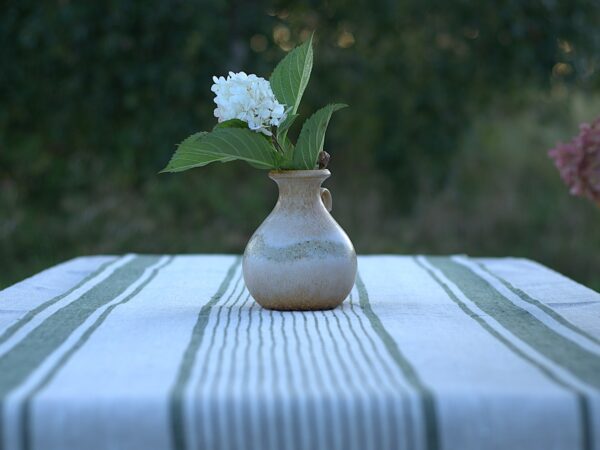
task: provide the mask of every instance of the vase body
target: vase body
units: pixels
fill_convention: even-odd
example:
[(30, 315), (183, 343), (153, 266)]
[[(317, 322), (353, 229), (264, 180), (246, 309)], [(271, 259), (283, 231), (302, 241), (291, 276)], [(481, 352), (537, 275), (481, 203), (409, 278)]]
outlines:
[(331, 206), (331, 197), (328, 190), (321, 188), (321, 184), (331, 173), (327, 170), (299, 170), (295, 171), (273, 171), (268, 174), (279, 186), (279, 198), (274, 209), (252, 236), (245, 249), (243, 260), (243, 272), (246, 285), (253, 298), (264, 308), (283, 310), (318, 310), (334, 308), (344, 301), (354, 285), (357, 267), (356, 254), (350, 239), (329, 213)]

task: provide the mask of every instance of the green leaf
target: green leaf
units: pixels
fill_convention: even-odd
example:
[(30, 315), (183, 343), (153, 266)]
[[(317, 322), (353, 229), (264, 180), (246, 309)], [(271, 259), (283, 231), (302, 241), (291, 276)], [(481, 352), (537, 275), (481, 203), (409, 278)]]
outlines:
[(209, 133), (198, 133), (189, 137), (181, 143), (167, 166), (162, 172), (180, 172), (191, 168), (203, 166), (216, 161), (227, 162), (234, 160), (243, 160), (258, 168), (265, 169), (271, 169), (279, 167), (279, 160), (274, 148), (268, 141), (256, 133), (246, 129), (229, 127), (217, 129)]
[(310, 38), (302, 44), (287, 54), (279, 63), (274, 70), (270, 78), (271, 87), (278, 101), (282, 104), (291, 109), (288, 115), (293, 115), (297, 112), (301, 99), (309, 80), (313, 64), (312, 33)]
[(283, 154), (281, 160), (281, 169), (293, 169), (293, 156), (295, 147), (291, 142), (289, 138), (286, 138), (283, 144), (281, 144), (283, 150)]
[(231, 119), (216, 124), (213, 128), (213, 130), (224, 128), (248, 128), (248, 124), (245, 122), (239, 119)]
[(278, 141), (279, 140), (284, 140), (284, 138), (287, 134), (287, 132), (294, 122), (299, 115), (297, 114), (288, 114), (288, 115), (284, 121), (278, 128), (277, 126), (277, 132), (276, 132)]
[[(213, 127), (213, 131), (218, 129), (225, 128), (236, 128), (249, 129), (247, 122), (239, 119), (230, 119), (223, 122), (218, 123)], [(259, 136), (267, 141), (271, 146), (271, 140), (270, 136), (268, 136), (262, 133), (255, 133)]]
[(198, 132), (185, 139), (182, 143), (178, 145), (178, 149), (173, 156), (166, 168), (159, 172), (159, 173), (183, 171), (193, 167), (201, 167), (213, 162), (227, 162), (233, 159), (232, 158), (211, 154), (198, 155), (193, 165), (179, 168), (175, 168), (181, 164), (181, 160), (178, 154), (179, 149), (197, 145), (196, 143), (206, 135), (209, 133), (205, 132)]
[(283, 157), (284, 161), (291, 162), (293, 155), (294, 147), (290, 140), (287, 137), (287, 133), (289, 129), (299, 115), (297, 114), (289, 114), (284, 122), (277, 128), (276, 137), (277, 140), (282, 147), (284, 151)]
[(346, 107), (348, 105), (340, 104), (332, 104), (320, 109), (304, 122), (302, 129), (299, 136), (293, 156), (292, 168), (298, 170), (313, 170), (317, 164), (319, 152), (323, 150), (324, 140), (327, 127), (333, 112)]

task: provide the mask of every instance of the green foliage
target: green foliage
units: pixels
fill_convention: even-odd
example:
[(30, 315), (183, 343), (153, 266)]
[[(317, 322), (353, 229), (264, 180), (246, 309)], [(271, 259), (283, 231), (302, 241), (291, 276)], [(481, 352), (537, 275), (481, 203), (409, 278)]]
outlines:
[(314, 169), (317, 163), (318, 155), (323, 149), (325, 135), (332, 113), (345, 107), (348, 105), (340, 104), (331, 104), (321, 109), (316, 112), (303, 124), (293, 156), (292, 167), (307, 170)]
[[(190, 150), (197, 147), (200, 140), (208, 134), (207, 132), (197, 132), (184, 140), (179, 146), (181, 151), (176, 153), (171, 160), (168, 165), (162, 172), (179, 172), (194, 167), (201, 167), (209, 164), (213, 162), (228, 162), (234, 160), (235, 158), (227, 156), (205, 152), (206, 153)], [(192, 156), (186, 156), (190, 154), (191, 152)]]
[(277, 129), (276, 137), (283, 147), (284, 151), (284, 164), (286, 168), (293, 169), (294, 147), (288, 140), (287, 135), (290, 128), (298, 117), (297, 111), (309, 81), (313, 65), (313, 50), (312, 46), (314, 33), (301, 45), (297, 47), (286, 55), (277, 65), (273, 71), (269, 80), (277, 101), (287, 107), (287, 117)]
[(276, 135), (277, 140), (283, 148), (283, 163), (285, 167), (286, 163), (292, 160), (294, 151), (294, 146), (291, 142), (287, 136), (289, 129), (295, 121), (299, 116), (299, 114), (294, 114), (288, 113), (288, 115), (282, 124), (277, 128)]
[(227, 162), (235, 160), (242, 160), (264, 169), (271, 169), (278, 166), (277, 156), (268, 140), (256, 133), (249, 130), (230, 126), (216, 129), (209, 133), (198, 133), (183, 141), (164, 170), (164, 172), (180, 172), (191, 168), (204, 166), (212, 162)]
[(327, 137), (334, 142), (372, 152), (371, 158), (393, 186), (398, 204), (408, 208), (413, 204), (415, 186), (421, 183), (421, 173), (426, 172), (428, 189), (441, 190), (449, 180), (447, 168), (459, 150), (460, 139), (474, 117), (499, 97), (516, 95), (522, 89), (532, 86), (548, 89), (574, 84), (587, 89), (597, 89), (600, 84), (597, 56), (600, 52), (600, 2), (592, 0), (501, 0), (492, 2), (415, 0), (384, 2), (356, 1), (350, 6), (342, 0), (332, 0), (322, 8), (307, 8), (306, 4), (290, 0), (279, 3), (279, 8), (289, 15), (285, 22), (294, 35), (314, 23), (319, 25), (317, 56), (327, 52), (330, 57), (317, 59), (313, 78), (321, 80), (318, 87), (312, 86), (305, 96), (304, 103), (317, 104), (325, 96), (342, 99), (353, 107), (353, 119), (348, 112), (336, 124), (336, 130), (349, 139)]
[(217, 130), (232, 128), (249, 128), (244, 121), (237, 119), (228, 120), (218, 124), (208, 133), (196, 133), (182, 142), (167, 166), (162, 172), (179, 172), (198, 167), (202, 167), (213, 162), (229, 162), (235, 160), (244, 160), (255, 168), (266, 169), (311, 170), (316, 168), (318, 155), (323, 148), (326, 130), (332, 113), (348, 105), (329, 105), (318, 111), (305, 122), (299, 137), (297, 150), (287, 137), (287, 132), (298, 116), (297, 111), (311, 74), (313, 63), (312, 34), (305, 42), (290, 52), (276, 67), (270, 79), (270, 83), (277, 100), (282, 104), (287, 106), (287, 116), (270, 142), (250, 132), (234, 132), (222, 133)]
[(205, 132), (197, 132), (184, 140), (179, 146), (179, 150), (173, 157), (166, 168), (161, 172), (177, 172), (189, 169), (195, 167), (201, 167), (209, 164), (213, 162), (229, 162), (236, 158), (224, 155), (198, 151), (196, 148), (199, 147), (199, 142), (209, 133)]
[(309, 81), (313, 65), (313, 50), (312, 46), (313, 34), (311, 34), (310, 38), (301, 45), (290, 52), (285, 57), (275, 68), (269, 80), (275, 96), (280, 103), (286, 105), (289, 109), (287, 118), (281, 126), (277, 136), (282, 141), (284, 141), (288, 130), (294, 120), (303, 95)]
[[(545, 151), (558, 140), (566, 140), (577, 132), (577, 124), (599, 113), (600, 2), (591, 0), (500, 0), (493, 2), (413, 0), (312, 2), (296, 0), (242, 2), (234, 0), (170, 2), (158, 0), (111, 0), (84, 2), (22, 0), (3, 4), (0, 25), (0, 286), (5, 286), (60, 261), (83, 254), (138, 252), (239, 252), (276, 201), (276, 189), (266, 177), (245, 164), (213, 165), (172, 176), (156, 176), (157, 168), (165, 166), (173, 152), (173, 144), (196, 131), (214, 128), (212, 75), (242, 70), (267, 77), (279, 61), (315, 29), (313, 77), (296, 114), (306, 118), (329, 100), (342, 99), (354, 107), (338, 117), (327, 133), (325, 149), (331, 153), (329, 186), (336, 199), (336, 219), (347, 230), (359, 253), (379, 252), (420, 253), (467, 252), (472, 255), (517, 255), (536, 259), (600, 290), (600, 212), (587, 203), (570, 197)], [(298, 118), (287, 134), (295, 143), (301, 123)]]
[(224, 128), (248, 128), (248, 124), (245, 122), (241, 120), (237, 119), (231, 119), (216, 124), (213, 128), (213, 130)]

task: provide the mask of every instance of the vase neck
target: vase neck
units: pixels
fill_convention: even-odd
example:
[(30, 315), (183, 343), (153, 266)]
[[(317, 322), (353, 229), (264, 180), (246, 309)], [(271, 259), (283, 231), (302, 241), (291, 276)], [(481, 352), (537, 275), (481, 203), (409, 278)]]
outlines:
[(321, 185), (324, 180), (330, 176), (329, 170), (312, 170), (310, 171), (286, 171), (278, 172), (274, 171), (269, 173), (269, 177), (277, 183), (279, 191), (279, 196), (277, 204), (277, 208), (290, 209), (307, 209), (324, 206), (321, 199)]

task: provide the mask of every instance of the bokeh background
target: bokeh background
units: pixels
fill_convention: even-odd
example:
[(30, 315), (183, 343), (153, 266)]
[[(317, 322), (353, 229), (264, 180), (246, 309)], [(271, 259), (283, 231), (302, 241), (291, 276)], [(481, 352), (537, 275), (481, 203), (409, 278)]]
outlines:
[(240, 69), (266, 77), (284, 54), (316, 29), (315, 68), (300, 112), (306, 115), (328, 102), (341, 101), (352, 106), (333, 116), (326, 143), (333, 177), (326, 183), (334, 194), (334, 216), (350, 235), (359, 253), (466, 253), (471, 255), (520, 256), (536, 259), (599, 291), (600, 287), (600, 210), (588, 201), (569, 196), (547, 154), (547, 149), (577, 133), (579, 123), (600, 115), (600, 3), (596, 0), (499, 0), (490, 2), (409, 0), (329, 1), (176, 0), (50, 1), (23, 0), (2, 2), (0, 25), (0, 286), (5, 286), (63, 260), (83, 254), (135, 252), (242, 252), (248, 238), (274, 205), (277, 190), (266, 174), (242, 163), (218, 164), (176, 175), (158, 175), (178, 143), (189, 134), (214, 126), (211, 77)]

